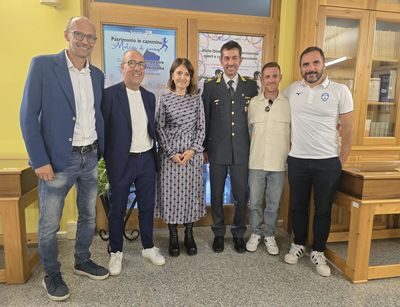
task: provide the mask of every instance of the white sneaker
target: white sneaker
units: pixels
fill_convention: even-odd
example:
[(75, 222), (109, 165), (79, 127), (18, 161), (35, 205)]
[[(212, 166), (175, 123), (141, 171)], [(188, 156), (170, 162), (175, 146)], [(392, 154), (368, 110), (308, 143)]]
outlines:
[(303, 257), (305, 253), (305, 249), (304, 245), (297, 245), (293, 243), (291, 245), (290, 251), (285, 255), (284, 260), (286, 263), (291, 264), (295, 264), (297, 263), (299, 258)]
[(142, 256), (145, 258), (149, 259), (154, 265), (158, 265), (160, 266), (165, 264), (165, 259), (160, 253), (158, 248), (154, 246), (152, 247), (154, 248), (150, 248), (144, 249), (142, 251)]
[(261, 236), (256, 234), (251, 234), (251, 236), (246, 244), (246, 247), (247, 251), (254, 252), (256, 251), (259, 244), (261, 240)]
[(123, 254), (123, 252), (118, 251), (115, 253), (111, 252), (110, 254), (109, 269), (110, 275), (115, 276), (120, 274), (121, 273)]
[(326, 262), (326, 258), (324, 254), (324, 252), (312, 251), (311, 255), (310, 256), (311, 261), (316, 265), (316, 269), (319, 275), (326, 277), (330, 276), (331, 274), (331, 270), (327, 263)]
[(274, 236), (269, 236), (271, 237), (265, 237), (264, 239), (264, 243), (267, 249), (267, 252), (271, 255), (278, 255), (279, 253), (279, 247), (278, 247)]

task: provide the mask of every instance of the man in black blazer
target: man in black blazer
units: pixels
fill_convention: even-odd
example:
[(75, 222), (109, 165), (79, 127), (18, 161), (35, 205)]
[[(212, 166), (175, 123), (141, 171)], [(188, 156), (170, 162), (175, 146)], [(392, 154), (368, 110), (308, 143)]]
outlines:
[(124, 77), (124, 81), (106, 89), (103, 97), (102, 108), (105, 127), (105, 152), (104, 156), (111, 189), (111, 203), (108, 217), (111, 253), (109, 267), (111, 276), (120, 274), (122, 265), (122, 254), (124, 225), (123, 220), (125, 214), (130, 187), (134, 182), (138, 201), (140, 233), (143, 247), (142, 256), (148, 259), (155, 265), (163, 265), (165, 260), (153, 243), (153, 217), (155, 202), (156, 148), (155, 126), (154, 122), (155, 112), (155, 95), (140, 86), (145, 74), (146, 65), (142, 54), (136, 50), (130, 50), (125, 52), (122, 59), (121, 68)]
[(257, 85), (255, 81), (239, 75), (238, 70), (242, 60), (242, 48), (236, 41), (230, 41), (221, 46), (220, 62), (224, 70), (223, 74), (205, 82), (202, 96), (205, 110), (206, 126), (205, 153), (204, 151), (205, 161), (210, 161), (211, 205), (212, 209), (213, 223), (212, 229), (215, 235), (213, 246), (214, 252), (222, 252), (224, 248), (224, 238), (226, 230), (223, 207), (223, 196), (225, 181), (229, 169), (233, 196), (235, 200), (235, 211), (231, 230), (235, 248), (240, 253), (245, 252), (245, 245), (243, 237), (246, 229), (245, 224), (245, 211), (247, 200), (247, 180), (248, 176), (249, 140), (247, 117), (247, 107), (251, 98), (257, 95)]

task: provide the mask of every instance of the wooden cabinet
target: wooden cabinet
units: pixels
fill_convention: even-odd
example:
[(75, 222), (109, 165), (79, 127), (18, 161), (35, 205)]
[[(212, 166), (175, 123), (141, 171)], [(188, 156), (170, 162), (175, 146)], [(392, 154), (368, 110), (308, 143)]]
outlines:
[[(354, 101), (355, 121), (354, 126), (352, 160), (361, 160), (362, 152), (366, 150), (375, 152), (375, 157), (382, 159), (388, 152), (388, 160), (399, 157), (400, 149), (400, 55), (400, 0), (377, 0), (335, 1), (325, 0), (313, 1), (299, 0), (299, 7), (298, 24), (303, 24), (299, 28), (298, 39), (296, 46), (296, 55), (300, 54), (306, 47), (313, 45), (319, 46), (325, 51), (326, 59), (326, 74), (333, 80), (347, 85), (353, 94)], [(303, 40), (305, 32), (315, 34), (313, 38), (308, 33)]]
[(376, 0), (372, 1), (370, 0), (374, 6), (374, 7), (376, 10), (392, 12), (400, 12), (400, 0)]
[(364, 145), (382, 145), (387, 144), (394, 145), (399, 144), (400, 131), (399, 127), (400, 121), (399, 102), (399, 95), (400, 51), (400, 13), (379, 12), (373, 11), (370, 15), (368, 34), (369, 47), (366, 51), (367, 64), (365, 70), (363, 96), (362, 104), (365, 106), (361, 109), (360, 116), (363, 120), (358, 127), (360, 133), (364, 129), (364, 136), (361, 140)]
[(392, 12), (400, 12), (400, 0), (319, 0), (319, 5), (347, 8), (353, 8), (373, 10)]

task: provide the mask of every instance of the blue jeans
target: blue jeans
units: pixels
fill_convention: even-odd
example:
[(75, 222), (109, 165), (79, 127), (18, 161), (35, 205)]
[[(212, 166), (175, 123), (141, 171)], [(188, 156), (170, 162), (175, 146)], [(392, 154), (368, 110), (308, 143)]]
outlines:
[[(249, 221), (251, 230), (253, 234), (269, 236), (275, 236), (276, 225), (278, 217), (280, 199), (284, 188), (285, 178), (285, 171), (271, 171), (255, 170), (249, 169), (249, 176), (250, 199), (249, 212)], [(263, 210), (264, 201), (265, 199), (265, 210)], [(264, 230), (262, 225), (264, 221)]]
[(97, 169), (98, 159), (97, 150), (93, 150), (83, 154), (79, 152), (72, 152), (68, 166), (61, 172), (55, 173), (55, 180), (49, 181), (39, 180), (40, 213), (38, 234), (39, 238), (39, 255), (47, 275), (52, 275), (60, 272), (60, 264), (58, 261), (58, 247), (56, 234), (60, 227), (60, 222), (64, 205), (64, 199), (71, 188), (75, 183), (77, 191), (77, 203), (78, 213), (77, 230), (75, 248), (75, 263), (79, 264), (88, 260), (91, 255), (89, 249), (92, 243), (95, 230), (97, 187)]

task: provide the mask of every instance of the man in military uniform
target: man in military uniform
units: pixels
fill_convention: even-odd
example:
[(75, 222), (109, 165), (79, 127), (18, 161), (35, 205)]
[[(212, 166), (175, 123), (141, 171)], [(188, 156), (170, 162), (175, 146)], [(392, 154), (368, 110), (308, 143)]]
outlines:
[(223, 207), (223, 196), (225, 180), (229, 169), (233, 196), (235, 200), (235, 208), (233, 222), (231, 229), (235, 248), (239, 253), (245, 252), (245, 245), (243, 237), (246, 229), (245, 224), (245, 211), (247, 200), (247, 190), (249, 147), (249, 139), (247, 119), (247, 107), (251, 98), (257, 95), (257, 85), (254, 80), (239, 75), (238, 70), (242, 60), (242, 48), (236, 41), (230, 41), (221, 46), (220, 57), (220, 62), (224, 72), (219, 76), (205, 82), (202, 97), (204, 104), (206, 123), (206, 133), (204, 158), (206, 163), (210, 161), (211, 205), (212, 209), (213, 223), (212, 229), (215, 235), (213, 246), (214, 252), (222, 252), (224, 248), (224, 238), (226, 230)]

